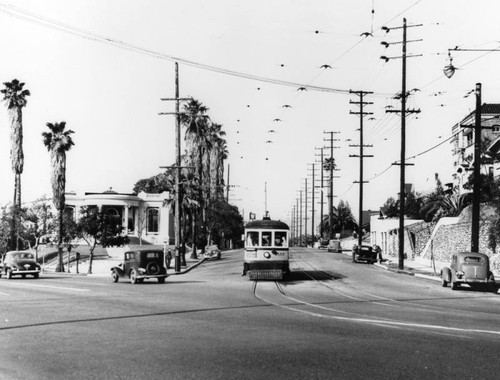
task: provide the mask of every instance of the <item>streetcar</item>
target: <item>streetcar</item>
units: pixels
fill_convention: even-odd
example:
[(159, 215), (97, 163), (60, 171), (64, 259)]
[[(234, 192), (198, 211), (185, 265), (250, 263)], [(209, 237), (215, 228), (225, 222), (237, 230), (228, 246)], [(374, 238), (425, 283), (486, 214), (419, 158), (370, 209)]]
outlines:
[(267, 216), (260, 220), (250, 221), (245, 227), (244, 237), (245, 253), (244, 260), (243, 275), (247, 274), (251, 280), (263, 279), (274, 280), (282, 280), (289, 272), (289, 234), (290, 230), (288, 225), (282, 221), (272, 220)]

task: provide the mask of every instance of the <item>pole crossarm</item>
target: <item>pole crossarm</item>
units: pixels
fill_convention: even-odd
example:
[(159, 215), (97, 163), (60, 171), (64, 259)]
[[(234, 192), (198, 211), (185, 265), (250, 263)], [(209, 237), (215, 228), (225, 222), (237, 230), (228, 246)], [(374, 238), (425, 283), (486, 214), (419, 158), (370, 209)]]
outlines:
[[(416, 164), (412, 163), (404, 163), (404, 166), (413, 166)], [(395, 162), (390, 165), (400, 166), (403, 164), (396, 162)]]
[[(419, 109), (405, 109), (404, 112), (406, 113), (419, 113), (422, 111)], [(399, 113), (403, 112), (402, 110), (386, 110), (386, 113)]]
[(190, 169), (195, 169), (195, 167), (193, 166), (181, 166), (174, 165), (170, 166), (161, 166), (158, 168), (165, 169), (173, 168)]
[(185, 97), (187, 98), (160, 98), (161, 101), (190, 101), (194, 99), (190, 97)]

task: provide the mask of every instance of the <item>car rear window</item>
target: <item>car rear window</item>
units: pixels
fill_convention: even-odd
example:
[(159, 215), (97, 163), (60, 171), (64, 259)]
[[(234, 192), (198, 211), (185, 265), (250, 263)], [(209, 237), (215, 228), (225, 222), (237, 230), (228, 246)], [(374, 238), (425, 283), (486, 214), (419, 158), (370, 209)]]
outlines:
[(149, 258), (159, 258), (160, 256), (161, 255), (157, 252), (147, 252), (146, 257)]
[(464, 258), (464, 262), (468, 264), (484, 264), (484, 259), (481, 257), (475, 257), (467, 256)]

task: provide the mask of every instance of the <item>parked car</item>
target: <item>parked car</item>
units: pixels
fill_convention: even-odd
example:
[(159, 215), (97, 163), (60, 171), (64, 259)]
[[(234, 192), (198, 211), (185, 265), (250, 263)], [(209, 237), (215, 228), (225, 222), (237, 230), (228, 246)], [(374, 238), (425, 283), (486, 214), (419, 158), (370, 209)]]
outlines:
[(334, 252), (341, 253), (342, 251), (342, 249), (340, 240), (336, 240), (330, 240), (327, 247), (328, 252)]
[(167, 276), (167, 271), (164, 262), (164, 252), (160, 249), (153, 249), (151, 250), (146, 250), (128, 251), (124, 253), (124, 261), (118, 265), (111, 268), (111, 275), (114, 282), (118, 282), (119, 278), (127, 278), (132, 284), (141, 283), (146, 279), (156, 278), (159, 283), (164, 283)]
[(352, 258), (354, 263), (359, 262), (366, 262), (372, 264), (376, 262), (377, 260), (377, 252), (374, 251), (372, 246), (364, 245), (360, 246), (362, 248), (358, 247), (353, 248)]
[(36, 262), (33, 254), (29, 252), (19, 251), (11, 251), (6, 253), (1, 266), (0, 277), (2, 273), (10, 280), (13, 276), (20, 276), (24, 278), (28, 275), (32, 275), (35, 279), (38, 278), (41, 271), (40, 265)]
[(318, 249), (326, 249), (328, 248), (329, 240), (327, 239), (320, 238), (318, 242)]
[(489, 257), (486, 255), (481, 253), (465, 252), (460, 252), (452, 255), (451, 262), (449, 267), (444, 267), (441, 271), (442, 286), (446, 287), (449, 283), (452, 290), (455, 290), (463, 284), (467, 284), (472, 287), (483, 288), (488, 288), (497, 292), (497, 287), (493, 274), (490, 270)]

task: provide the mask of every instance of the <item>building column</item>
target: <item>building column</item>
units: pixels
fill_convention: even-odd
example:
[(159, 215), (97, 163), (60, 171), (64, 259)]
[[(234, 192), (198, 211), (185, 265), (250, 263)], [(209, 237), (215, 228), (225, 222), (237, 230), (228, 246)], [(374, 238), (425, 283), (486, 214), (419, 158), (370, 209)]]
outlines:
[(128, 227), (129, 209), (129, 205), (124, 205), (124, 219), (122, 222), (123, 227), (124, 225), (125, 230), (125, 234), (128, 235), (129, 231), (128, 232)]

